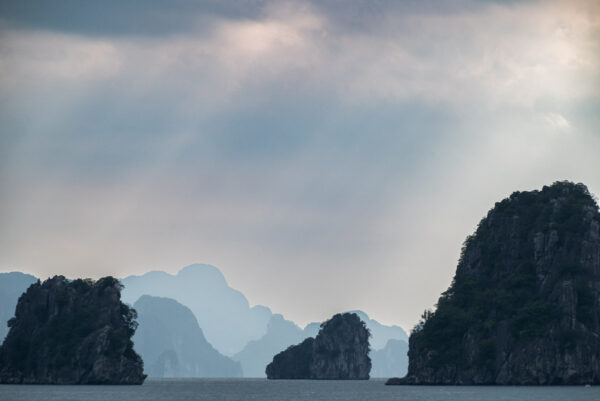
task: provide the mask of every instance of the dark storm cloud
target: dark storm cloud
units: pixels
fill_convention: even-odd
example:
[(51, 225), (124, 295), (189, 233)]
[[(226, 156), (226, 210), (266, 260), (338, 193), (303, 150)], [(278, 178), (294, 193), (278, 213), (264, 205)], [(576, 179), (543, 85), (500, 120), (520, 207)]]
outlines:
[[(210, 18), (216, 16), (228, 18), (254, 18), (260, 13), (262, 1), (238, 1), (234, 2), (210, 1), (178, 0), (167, 1), (155, 0), (140, 1), (132, 0), (115, 0), (97, 1), (93, 0), (19, 1), (9, 0), (0, 3), (0, 16), (10, 25), (27, 29), (44, 29), (88, 35), (162, 35), (182, 32), (192, 29), (202, 28), (199, 22), (210, 22)], [(205, 17), (199, 21), (197, 17)]]
[[(0, 3), (0, 19), (11, 26), (27, 29), (45, 29), (77, 34), (106, 36), (119, 35), (155, 35), (176, 34), (192, 30), (197, 31), (209, 27), (213, 18), (238, 19), (254, 19), (262, 17), (268, 7), (286, 2), (279, 0), (242, 0), (230, 1), (208, 0), (148, 0), (144, 1), (136, 0), (56, 0), (52, 1), (36, 0), (28, 1), (8, 0)], [(422, 12), (449, 13), (462, 10), (466, 7), (477, 7), (490, 1), (420, 1), (360, 0), (356, 1), (334, 0), (296, 1), (296, 3), (313, 6), (343, 29), (371, 30), (374, 23), (389, 14), (405, 12), (409, 13)], [(501, 4), (523, 2), (498, 0), (493, 2)]]

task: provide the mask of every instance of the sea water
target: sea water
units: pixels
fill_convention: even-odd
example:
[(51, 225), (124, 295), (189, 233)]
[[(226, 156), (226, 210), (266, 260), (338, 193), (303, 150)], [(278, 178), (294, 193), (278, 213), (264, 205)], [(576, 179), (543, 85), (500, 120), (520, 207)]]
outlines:
[(384, 400), (419, 401), (434, 401), (449, 400), (472, 401), (596, 401), (600, 401), (600, 386), (594, 387), (575, 386), (547, 387), (512, 386), (385, 386), (383, 380), (356, 381), (324, 381), (284, 380), (269, 381), (265, 379), (150, 379), (140, 386), (81, 386), (41, 385), (0, 385), (0, 400), (5, 401), (156, 401), (160, 400), (185, 401), (197, 400), (220, 401), (256, 400), (261, 401), (375, 401)]

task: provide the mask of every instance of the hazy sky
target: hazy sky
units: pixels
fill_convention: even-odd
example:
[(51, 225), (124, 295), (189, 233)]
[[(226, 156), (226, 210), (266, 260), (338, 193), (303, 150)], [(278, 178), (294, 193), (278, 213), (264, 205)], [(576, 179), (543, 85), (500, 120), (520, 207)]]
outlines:
[(361, 308), (377, 320), (410, 328), (450, 283), (463, 241), (494, 203), (516, 190), (530, 190), (564, 179), (585, 183), (594, 194), (600, 194), (600, 2), (596, 1), (217, 1), (15, 1), (0, 2), (0, 271), (20, 270), (42, 277), (57, 274), (97, 277), (110, 274), (122, 277), (157, 269), (173, 272), (194, 262), (219, 266), (231, 285), (246, 294), (251, 304), (263, 304), (301, 324), (326, 318), (336, 311)]

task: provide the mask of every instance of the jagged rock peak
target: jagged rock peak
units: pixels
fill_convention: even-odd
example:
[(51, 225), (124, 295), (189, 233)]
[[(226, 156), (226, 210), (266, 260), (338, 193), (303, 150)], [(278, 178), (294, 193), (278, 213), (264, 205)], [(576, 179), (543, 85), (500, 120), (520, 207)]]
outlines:
[(450, 287), (440, 298), (435, 312), (426, 311), (410, 336), (409, 347), (409, 367), (407, 377), (393, 382), (412, 384), (600, 384), (600, 214), (594, 198), (583, 184), (558, 182), (539, 191), (516, 192), (496, 205), (479, 224), (475, 233), (465, 241), (454, 279)]
[(140, 384), (144, 381), (143, 362), (133, 349), (131, 338), (136, 328), (136, 312), (120, 301), (121, 286), (117, 279), (108, 276), (96, 281), (88, 279), (67, 280), (64, 276), (56, 276), (45, 281), (32, 284), (19, 299), (14, 317), (9, 322), (10, 330), (0, 350), (0, 383), (27, 384)]
[(371, 361), (369, 357), (369, 331), (363, 321), (354, 313), (337, 314), (322, 324), (319, 332), (315, 338), (307, 338), (302, 343), (295, 345), (276, 355), (266, 369), (266, 375), (270, 379), (368, 379), (371, 366)]

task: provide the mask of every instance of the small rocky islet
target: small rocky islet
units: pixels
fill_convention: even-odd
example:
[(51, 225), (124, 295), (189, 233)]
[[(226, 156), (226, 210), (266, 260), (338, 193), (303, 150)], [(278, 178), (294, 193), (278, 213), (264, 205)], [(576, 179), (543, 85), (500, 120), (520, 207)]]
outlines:
[(143, 361), (134, 350), (131, 338), (137, 326), (135, 310), (120, 301), (121, 284), (114, 277), (105, 277), (96, 281), (79, 279), (71, 281), (62, 276), (56, 276), (45, 281), (32, 284), (19, 299), (14, 317), (7, 322), (10, 330), (0, 349), (0, 383), (7, 384), (142, 384), (146, 376), (143, 372)]
[(291, 346), (273, 357), (273, 361), (266, 367), (267, 379), (293, 379), (364, 380), (368, 379), (371, 368), (371, 360), (369, 356), (369, 331), (364, 323), (356, 313), (335, 314), (330, 320), (323, 323), (316, 337), (309, 337), (299, 344)]

